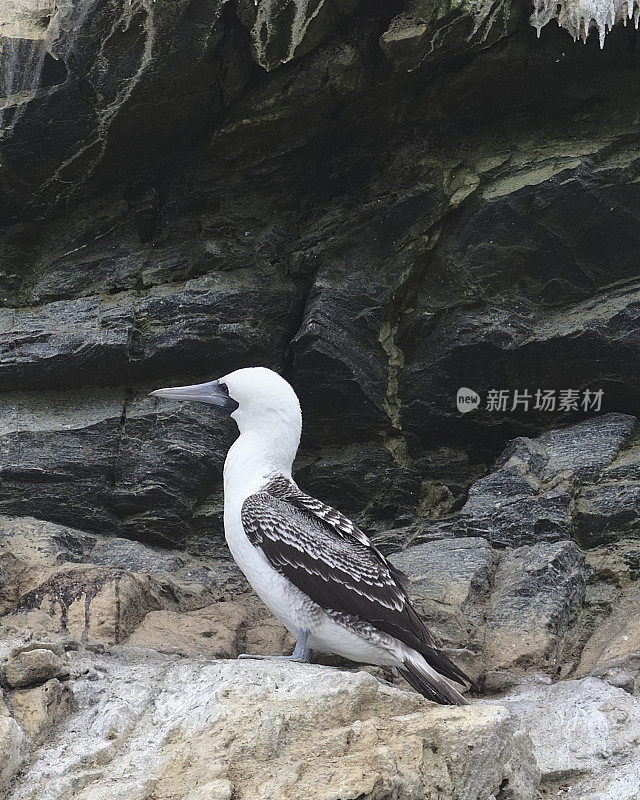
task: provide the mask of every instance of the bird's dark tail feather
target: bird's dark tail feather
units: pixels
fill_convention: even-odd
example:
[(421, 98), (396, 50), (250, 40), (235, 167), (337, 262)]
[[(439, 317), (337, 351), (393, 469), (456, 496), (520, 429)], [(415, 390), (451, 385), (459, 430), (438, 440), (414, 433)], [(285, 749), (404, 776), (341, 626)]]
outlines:
[(462, 685), (467, 685), (472, 692), (477, 692), (478, 688), (475, 682), (461, 669), (454, 663), (442, 652), (426, 644), (422, 644), (417, 650), (422, 655), (429, 665), (442, 675)]
[[(440, 674), (428, 663), (422, 655), (414, 651), (408, 653), (402, 666), (398, 670), (414, 689), (428, 699), (441, 704), (452, 705), (466, 705), (470, 702), (459, 692)], [(440, 657), (454, 668), (453, 674), (444, 673), (455, 680), (465, 679), (471, 683), (464, 673), (452, 664), (444, 655)], [(448, 673), (453, 671), (447, 669)]]

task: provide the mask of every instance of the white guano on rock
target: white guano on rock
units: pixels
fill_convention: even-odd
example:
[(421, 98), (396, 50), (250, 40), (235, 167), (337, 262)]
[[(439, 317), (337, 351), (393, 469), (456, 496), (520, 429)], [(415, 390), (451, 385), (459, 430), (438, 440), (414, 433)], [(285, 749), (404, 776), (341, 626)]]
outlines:
[(590, 27), (594, 27), (598, 32), (600, 47), (604, 46), (606, 33), (612, 29), (614, 24), (621, 21), (625, 26), (628, 20), (633, 20), (636, 30), (640, 21), (640, 4), (634, 0), (565, 0), (559, 3), (548, 0), (534, 0), (534, 11), (531, 17), (531, 23), (537, 30), (539, 37), (541, 29), (552, 19), (556, 18), (559, 26), (567, 30), (572, 36), (574, 40), (581, 39), (584, 43), (589, 35)]

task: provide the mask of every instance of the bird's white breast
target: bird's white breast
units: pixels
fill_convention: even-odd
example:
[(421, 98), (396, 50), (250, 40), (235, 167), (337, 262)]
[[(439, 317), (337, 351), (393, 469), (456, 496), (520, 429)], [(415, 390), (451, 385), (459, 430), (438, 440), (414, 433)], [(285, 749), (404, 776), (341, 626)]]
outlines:
[(225, 537), (232, 556), (255, 591), (272, 613), (296, 636), (301, 628), (308, 629), (313, 621), (310, 617), (317, 616), (315, 605), (286, 578), (278, 573), (269, 563), (262, 551), (251, 543), (244, 530), (241, 517), (243, 504), (247, 497), (261, 490), (269, 481), (269, 475), (255, 469), (256, 460), (254, 454), (242, 447), (238, 440), (228, 453), (224, 473), (225, 483), (224, 516)]

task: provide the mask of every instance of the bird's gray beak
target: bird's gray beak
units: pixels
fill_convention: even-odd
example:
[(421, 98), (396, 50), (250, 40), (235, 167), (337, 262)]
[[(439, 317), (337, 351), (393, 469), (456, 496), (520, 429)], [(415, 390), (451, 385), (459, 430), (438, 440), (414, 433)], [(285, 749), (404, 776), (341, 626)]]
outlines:
[(227, 386), (219, 381), (215, 380), (210, 382), (178, 387), (162, 388), (149, 393), (153, 396), (174, 400), (203, 402), (214, 406), (230, 414), (237, 409), (239, 404), (234, 399), (230, 397)]

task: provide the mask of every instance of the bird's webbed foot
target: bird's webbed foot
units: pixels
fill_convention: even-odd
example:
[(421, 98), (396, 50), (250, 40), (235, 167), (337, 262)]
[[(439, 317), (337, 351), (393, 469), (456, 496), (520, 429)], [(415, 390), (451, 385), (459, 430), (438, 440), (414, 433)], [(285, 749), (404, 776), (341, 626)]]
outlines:
[(279, 655), (265, 655), (243, 654), (238, 655), (238, 659), (276, 660), (282, 660), (305, 663), (309, 663), (311, 658), (312, 650), (306, 647), (309, 631), (300, 631), (296, 643), (293, 653), (287, 656)]

